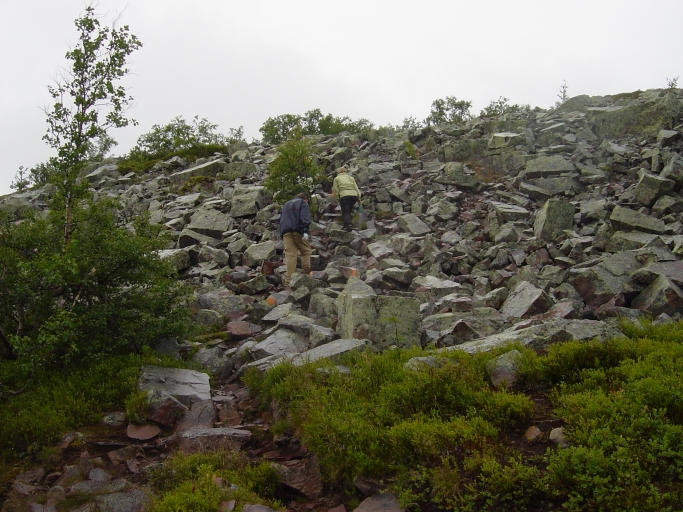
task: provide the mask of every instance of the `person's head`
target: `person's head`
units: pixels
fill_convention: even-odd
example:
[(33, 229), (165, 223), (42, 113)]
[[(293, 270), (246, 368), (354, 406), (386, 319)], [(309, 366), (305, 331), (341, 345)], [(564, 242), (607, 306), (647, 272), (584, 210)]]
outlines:
[(302, 199), (308, 202), (309, 200), (308, 196), (304, 193), (303, 192), (298, 194), (297, 193), (297, 197)]
[(347, 169), (345, 167), (341, 167), (336, 170), (337, 174), (340, 174), (347, 173)]

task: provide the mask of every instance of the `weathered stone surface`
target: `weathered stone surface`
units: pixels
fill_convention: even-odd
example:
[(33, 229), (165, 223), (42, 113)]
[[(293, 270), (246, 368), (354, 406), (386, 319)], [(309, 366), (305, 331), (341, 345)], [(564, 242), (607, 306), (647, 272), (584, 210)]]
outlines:
[(129, 490), (107, 494), (101, 496), (97, 496), (95, 500), (98, 512), (142, 512), (149, 506), (149, 495), (139, 488), (133, 488)]
[(526, 281), (522, 281), (510, 294), (500, 308), (501, 313), (518, 318), (527, 318), (534, 315), (545, 312), (552, 307), (553, 303), (552, 299), (545, 292)]
[(470, 353), (482, 351), (487, 351), (516, 342), (536, 350), (541, 350), (553, 343), (571, 340), (589, 340), (594, 338), (606, 340), (621, 334), (616, 328), (601, 321), (591, 320), (575, 320), (553, 319), (542, 323), (519, 329), (511, 328), (498, 333), (465, 343), (439, 350), (447, 351), (452, 350), (460, 350)]
[(323, 488), (322, 477), (318, 461), (316, 457), (307, 457), (309, 458), (288, 461), (278, 466), (282, 484), (302, 494), (311, 500), (317, 500), (322, 496)]
[(672, 156), (672, 157), (667, 165), (663, 169), (660, 175), (661, 178), (670, 179), (676, 182), (679, 187), (683, 184), (683, 157), (677, 153)]
[(674, 181), (660, 176), (647, 173), (644, 173), (635, 189), (635, 196), (637, 201), (641, 204), (648, 207), (652, 206), (659, 197), (673, 191), (675, 183)]
[(499, 388), (503, 387), (507, 388), (511, 388), (518, 379), (518, 372), (522, 355), (518, 350), (512, 350), (508, 352), (488, 361), (486, 365), (486, 369), (490, 379), (494, 387)]
[(306, 363), (328, 358), (336, 362), (340, 361), (340, 356), (349, 352), (364, 350), (367, 346), (367, 340), (351, 339), (338, 339), (318, 346), (293, 357), (291, 362), (296, 365), (300, 365)]
[(162, 259), (167, 261), (179, 272), (188, 268), (192, 266), (192, 265), (189, 253), (186, 249), (168, 249), (166, 250), (159, 251), (159, 257)]
[(563, 230), (571, 228), (574, 223), (574, 205), (566, 201), (555, 199), (549, 199), (538, 213), (534, 225), (534, 235), (543, 240), (553, 240), (563, 233)]
[(221, 240), (208, 236), (204, 235), (195, 231), (186, 228), (182, 230), (179, 239), (178, 244), (180, 248), (190, 247), (194, 245), (198, 245), (205, 244), (213, 247), (217, 247)]
[(417, 236), (423, 235), (431, 232), (431, 228), (425, 223), (416, 215), (411, 213), (412, 214), (406, 214), (399, 217), (398, 216), (397, 223), (404, 232), (408, 232), (412, 235)]
[(368, 339), (372, 348), (380, 350), (392, 345), (404, 347), (419, 345), (419, 300), (411, 298), (384, 296), (373, 296), (350, 294), (340, 295), (341, 304), (338, 303), (340, 332), (342, 338)]
[(208, 452), (218, 450), (237, 450), (246, 442), (250, 440), (252, 434), (247, 430), (230, 427), (213, 428), (195, 427), (180, 434), (179, 441), (179, 448), (185, 453)]
[(234, 369), (234, 362), (231, 357), (231, 354), (226, 347), (219, 345), (209, 347), (202, 347), (193, 355), (192, 360), (208, 370), (215, 377), (220, 380), (228, 376)]
[(178, 400), (167, 392), (161, 389), (149, 390), (147, 393), (148, 408), (147, 409), (147, 419), (168, 427), (173, 427), (177, 420), (187, 413), (188, 408)]
[(193, 403), (190, 410), (179, 420), (175, 427), (175, 432), (183, 432), (195, 427), (210, 428), (214, 427), (215, 411), (213, 400), (204, 400)]
[(665, 230), (665, 224), (661, 219), (657, 219), (639, 212), (624, 207), (616, 206), (612, 212), (609, 219), (614, 230), (629, 230), (640, 231), (648, 233), (663, 234)]
[(253, 295), (262, 292), (266, 291), (270, 288), (270, 284), (264, 275), (260, 274), (253, 278), (239, 284), (239, 289), (241, 293), (248, 295)]
[(220, 160), (207, 162), (191, 168), (174, 173), (169, 176), (170, 180), (176, 185), (181, 185), (191, 178), (200, 176), (211, 177), (224, 170), (226, 163)]
[(233, 219), (220, 211), (213, 209), (204, 209), (202, 208), (192, 215), (190, 222), (187, 226), (188, 229), (215, 239), (222, 239), (223, 233), (232, 229)]
[(240, 218), (252, 215), (256, 215), (260, 209), (264, 206), (265, 200), (263, 187), (240, 187), (235, 189), (231, 202), (231, 209), (230, 213), (233, 218)]
[(306, 351), (309, 347), (309, 341), (302, 336), (286, 329), (280, 329), (275, 332), (257, 344), (250, 350), (250, 354), (256, 359), (261, 359), (272, 356), (291, 356)]
[(683, 290), (667, 277), (661, 275), (632, 301), (631, 308), (640, 309), (651, 313), (654, 318), (664, 313), (672, 317), (676, 315), (680, 316), (683, 311)]
[(406, 509), (401, 507), (396, 496), (391, 493), (381, 493), (366, 499), (356, 508), (355, 507), (354, 512), (405, 512)]
[(490, 205), (503, 223), (508, 222), (528, 219), (530, 215), (529, 211), (523, 207), (495, 201), (491, 201)]
[(442, 279), (432, 276), (426, 276), (422, 277), (416, 277), (412, 282), (410, 288), (411, 290), (416, 292), (423, 291), (428, 294), (435, 300), (436, 300), (459, 291), (462, 289), (462, 285), (453, 281)]
[(186, 406), (189, 407), (196, 401), (207, 400), (211, 398), (210, 394), (209, 377), (207, 374), (191, 370), (170, 368), (164, 368), (152, 366), (143, 366), (138, 382), (139, 389), (143, 391), (154, 390), (162, 390), (173, 396)]
[(127, 428), (126, 434), (129, 438), (143, 441), (147, 441), (153, 439), (161, 433), (161, 429), (156, 425), (148, 423), (141, 425), (136, 425), (130, 422)]
[(519, 175), (523, 179), (545, 178), (546, 177), (558, 175), (569, 172), (575, 171), (575, 167), (572, 162), (559, 155), (541, 156), (527, 162), (526, 167)]
[(618, 231), (613, 234), (608, 241), (604, 251), (614, 253), (639, 249), (653, 242), (659, 235), (649, 233), (645, 233), (634, 231)]
[(247, 248), (244, 254), (244, 264), (253, 268), (272, 258), (276, 255), (276, 251), (274, 243), (269, 240), (261, 243), (253, 244)]

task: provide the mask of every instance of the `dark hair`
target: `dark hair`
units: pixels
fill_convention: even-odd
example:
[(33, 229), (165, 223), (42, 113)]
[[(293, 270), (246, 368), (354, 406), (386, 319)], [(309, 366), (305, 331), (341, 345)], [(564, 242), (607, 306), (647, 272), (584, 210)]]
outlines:
[(302, 193), (297, 194), (297, 198), (298, 197), (302, 199), (307, 201), (309, 200), (307, 195), (306, 194), (302, 192)]

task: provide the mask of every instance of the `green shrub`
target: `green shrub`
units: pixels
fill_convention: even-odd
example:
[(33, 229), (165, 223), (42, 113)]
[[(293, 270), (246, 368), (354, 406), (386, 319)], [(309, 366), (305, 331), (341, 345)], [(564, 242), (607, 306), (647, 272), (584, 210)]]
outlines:
[(352, 133), (360, 133), (372, 130), (373, 124), (366, 119), (360, 119), (354, 122), (348, 117), (336, 117), (331, 114), (323, 115), (319, 108), (305, 112), (304, 116), (290, 114), (286, 114), (267, 119), (259, 130), (263, 137), (263, 144), (281, 144), (289, 140), (298, 138), (302, 135), (335, 135), (345, 131)]
[[(36, 455), (42, 448), (52, 446), (67, 432), (98, 420), (103, 412), (124, 409), (126, 400), (135, 390), (141, 366), (148, 364), (177, 367), (182, 366), (182, 362), (169, 358), (163, 358), (154, 353), (146, 352), (141, 355), (125, 355), (102, 360), (90, 366), (85, 366), (67, 371), (42, 371), (36, 374), (31, 384), (24, 393), (0, 402), (0, 455), (13, 460), (30, 452)], [(0, 361), (0, 372), (11, 383), (15, 377), (17, 381), (23, 381), (24, 377), (17, 374), (17, 369), (11, 361)]]
[(424, 120), (425, 124), (430, 125), (449, 123), (463, 123), (472, 117), (470, 111), (472, 105), (472, 101), (459, 100), (454, 96), (446, 96), (448, 97), (433, 100), (429, 116)]
[(144, 423), (147, 418), (147, 406), (148, 408), (147, 392), (141, 391), (132, 393), (125, 401), (126, 416), (131, 423), (139, 425)]
[(397, 349), (378, 354), (366, 353), (349, 354), (345, 362), (352, 370), (351, 376), (347, 376), (322, 363), (301, 366), (279, 365), (261, 376), (253, 372), (245, 376), (250, 390), (268, 403), (275, 399), (289, 414), (291, 423), (301, 432), (303, 442), (319, 457), (323, 471), (328, 479), (342, 485), (348, 484), (355, 475), (361, 474), (377, 478), (400, 474), (416, 464), (434, 464), (447, 454), (466, 450), (483, 451), (494, 445), (499, 431), (498, 426), (518, 422), (529, 417), (533, 409), (533, 403), (525, 396), (491, 390), (482, 368), (484, 363), (477, 359), (454, 356), (458, 360), (443, 359), (443, 367), (406, 372), (403, 366), (407, 360), (423, 353), (418, 349)]
[(404, 148), (406, 152), (411, 159), (413, 159), (417, 158), (417, 155), (416, 150), (414, 146), (409, 140), (405, 140), (403, 143)]
[(279, 149), (279, 154), (269, 165), (269, 173), (263, 183), (267, 191), (271, 192), (276, 202), (283, 203), (291, 199), (300, 193), (304, 193), (310, 198), (317, 185), (323, 182), (326, 178), (324, 171), (321, 166), (317, 165), (313, 157), (311, 143), (305, 139), (301, 138), (289, 140), (281, 145)]
[(251, 465), (245, 455), (238, 452), (217, 451), (212, 453), (186, 455), (181, 453), (174, 454), (160, 467), (150, 473), (150, 482), (156, 495), (152, 508), (153, 512), (173, 512), (180, 511), (215, 512), (221, 502), (234, 499), (241, 503), (247, 502), (279, 508), (281, 505), (273, 499), (280, 480), (277, 470), (268, 463), (264, 462)]

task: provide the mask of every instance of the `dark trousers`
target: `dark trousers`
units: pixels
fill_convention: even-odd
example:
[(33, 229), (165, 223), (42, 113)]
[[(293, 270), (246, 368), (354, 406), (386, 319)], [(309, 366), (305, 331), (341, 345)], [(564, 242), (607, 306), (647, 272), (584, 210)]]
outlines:
[(358, 199), (357, 196), (344, 196), (340, 198), (340, 203), (342, 214), (342, 221), (344, 227), (349, 227), (352, 225), (351, 216), (351, 212), (354, 206)]

